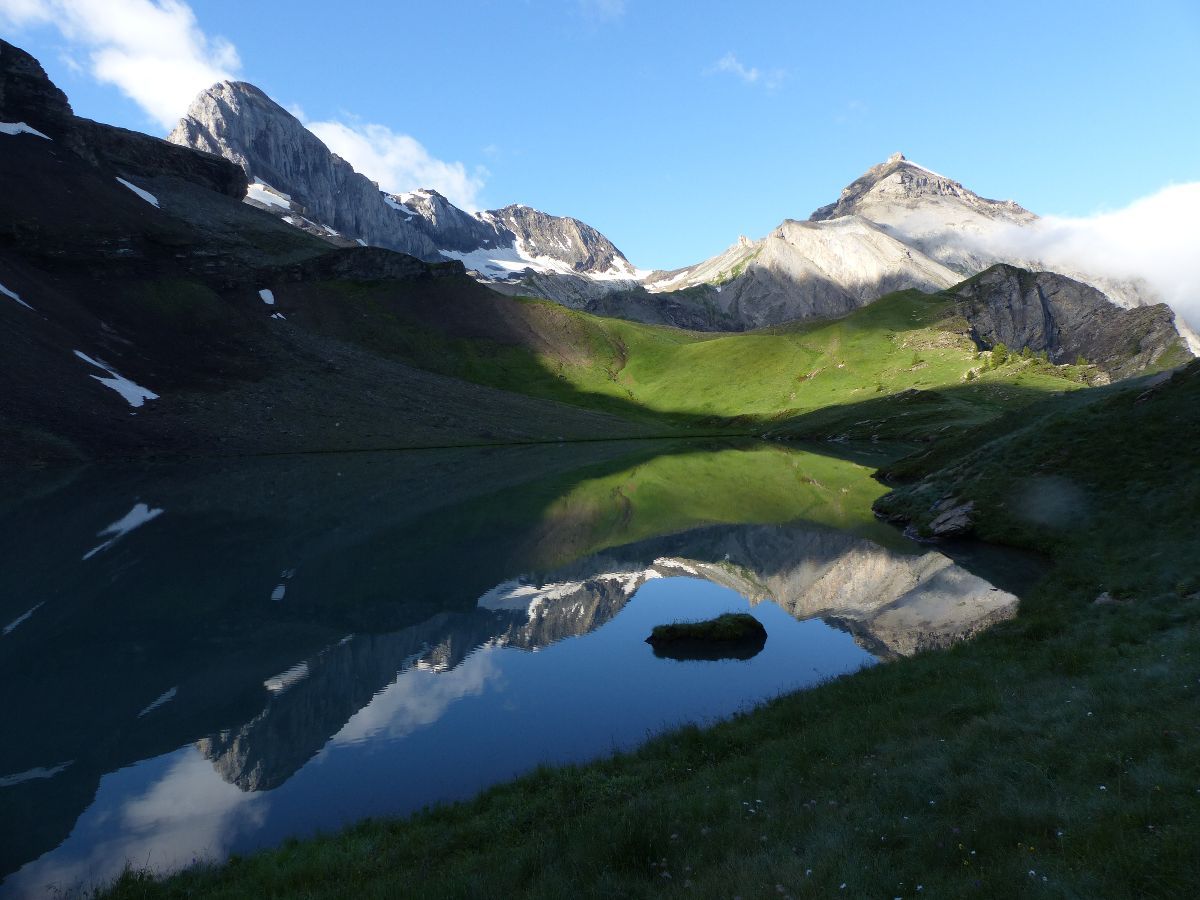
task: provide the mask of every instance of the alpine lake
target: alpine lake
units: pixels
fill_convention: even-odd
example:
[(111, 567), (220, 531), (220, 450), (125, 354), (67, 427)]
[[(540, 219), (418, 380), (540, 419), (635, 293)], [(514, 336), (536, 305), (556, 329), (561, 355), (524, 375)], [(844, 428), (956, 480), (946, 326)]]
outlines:
[[(164, 872), (339, 828), (366, 817), (394, 816), (461, 799), (542, 765), (582, 762), (630, 748), (671, 727), (720, 720), (785, 693), (895, 658), (945, 647), (1015, 614), (1019, 595), (1041, 574), (1041, 560), (976, 544), (918, 544), (872, 515), (871, 503), (886, 491), (871, 472), (898, 452), (885, 447), (800, 449), (757, 441), (748, 444), (641, 441), (454, 450), (288, 456), (10, 472), (0, 477), (5, 554), (0, 573), (0, 680), (5, 739), (0, 745), (0, 896), (40, 896), (106, 884), (128, 865)], [(645, 640), (655, 625), (708, 618), (727, 612), (749, 612), (766, 627), (766, 643), (725, 659), (659, 655)]]

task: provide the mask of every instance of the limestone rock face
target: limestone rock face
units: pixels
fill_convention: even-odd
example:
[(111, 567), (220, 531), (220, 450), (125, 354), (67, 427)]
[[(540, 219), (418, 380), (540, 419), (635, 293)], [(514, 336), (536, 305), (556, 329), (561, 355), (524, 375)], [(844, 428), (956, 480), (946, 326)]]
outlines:
[[(167, 141), (225, 157), (240, 166), (248, 178), (259, 183), (249, 201), (312, 233), (323, 234), (333, 243), (346, 239), (404, 252), (428, 261), (455, 259), (485, 280), (514, 281), (527, 271), (568, 276), (600, 276), (605, 282), (636, 278), (635, 269), (613, 244), (598, 231), (575, 218), (553, 216), (519, 204), (476, 214), (460, 209), (436, 190), (422, 189), (391, 195), (334, 153), (290, 113), (250, 83), (224, 81), (199, 94)], [(552, 278), (543, 289), (558, 299), (558, 286)], [(574, 289), (568, 280), (561, 285), (565, 295)]]
[(1110, 377), (1119, 378), (1135, 374), (1155, 364), (1167, 351), (1187, 349), (1176, 328), (1173, 311), (1164, 304), (1123, 309), (1114, 305), (1104, 293), (1089, 285), (1052, 272), (1031, 272), (1008, 265), (996, 265), (960, 286), (955, 293), (960, 300), (958, 309), (971, 325), (976, 341), (989, 348), (1000, 342), (1012, 349), (1046, 350), (1052, 362), (1067, 363), (1081, 356), (1099, 365)]
[(400, 195), (386, 195), (395, 203), (399, 203), (406, 215), (410, 209), (416, 215), (408, 221), (415, 227), (425, 233), (440, 250), (468, 252), (483, 248), (492, 248), (511, 245), (512, 235), (504, 235), (492, 224), (466, 212), (452, 204), (447, 198), (435, 190), (422, 189)]
[(900, 153), (895, 153), (883, 163), (874, 166), (844, 189), (837, 202), (822, 207), (812, 213), (810, 221), (823, 221), (850, 215), (859, 215), (881, 224), (891, 224), (902, 219), (900, 210), (928, 209), (931, 204), (945, 208), (958, 207), (963, 213), (968, 212), (985, 219), (1024, 223), (1034, 220), (1036, 216), (1012, 201), (997, 201), (984, 198), (965, 188), (962, 184), (909, 161)]
[(257, 179), (287, 194), (302, 208), (298, 212), (353, 238), (432, 261), (440, 259), (436, 245), (402, 213), (388, 204), (376, 185), (329, 149), (294, 117), (256, 87), (248, 83), (224, 81), (199, 94), (167, 141), (222, 156), (240, 166), (250, 179)]
[(650, 290), (673, 291), (688, 287), (704, 289), (706, 301), (723, 311), (742, 328), (755, 328), (797, 319), (843, 316), (889, 292), (913, 288), (925, 291), (941, 290), (962, 280), (954, 271), (897, 240), (875, 224), (855, 214), (831, 220), (815, 222), (786, 221), (761, 241), (740, 240), (723, 254), (690, 269), (653, 276), (647, 285)]
[(605, 273), (611, 271), (632, 276), (633, 269), (618, 249), (599, 231), (574, 218), (553, 216), (524, 205), (510, 205), (484, 214), (485, 218), (495, 223), (498, 229), (513, 234), (531, 256), (560, 260), (577, 273)]

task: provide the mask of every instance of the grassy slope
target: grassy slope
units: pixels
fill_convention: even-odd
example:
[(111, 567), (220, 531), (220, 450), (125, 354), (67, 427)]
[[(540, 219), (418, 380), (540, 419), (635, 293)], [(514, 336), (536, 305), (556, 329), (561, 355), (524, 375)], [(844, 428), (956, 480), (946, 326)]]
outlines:
[[(819, 435), (849, 427), (861, 419), (857, 407), (913, 389), (941, 398), (940, 421), (971, 425), (1042, 396), (1080, 386), (1085, 370), (1022, 361), (967, 382), (967, 371), (981, 368), (965, 324), (946, 297), (910, 291), (894, 293), (838, 321), (809, 323), (738, 334), (700, 333), (598, 317), (544, 301), (473, 300), (449, 313), (447, 305), (427, 303), (420, 298), (393, 296), (389, 284), (368, 282), (313, 285), (313, 295), (336, 296), (367, 316), (330, 323), (338, 308), (325, 301), (323, 324), (373, 349), (427, 369), (484, 384), (612, 413), (694, 429), (756, 431), (772, 427), (794, 436)], [(891, 426), (859, 430), (862, 437), (887, 437), (929, 429), (894, 421)]]
[[(1200, 697), (1198, 499), (1194, 454), (1166, 454), (1164, 448), (1193, 448), (1199, 438), (1200, 362), (1165, 383), (1097, 392), (1094, 403), (1062, 398), (1021, 431), (959, 438), (972, 453), (933, 452), (892, 469), (921, 481), (883, 503), (888, 510), (920, 510), (945, 490), (978, 500), (983, 535), (1053, 550), (1060, 565), (1023, 603), (1018, 618), (965, 645), (878, 667), (790, 697), (707, 731), (689, 729), (658, 739), (635, 753), (586, 767), (546, 770), (486, 793), (480, 799), (397, 822), (366, 822), (336, 837), (300, 843), (213, 869), (197, 869), (160, 884), (129, 874), (113, 896), (389, 896), (398, 889), (425, 896), (792, 896), (894, 896), (1183, 897), (1200, 884), (1195, 844), (1200, 828), (1200, 759), (1195, 752)], [(1076, 489), (1070, 515), (1029, 520), (1027, 505), (1014, 504), (1026, 477), (1051, 478)], [(1101, 589), (1125, 602), (1095, 604)]]
[(1185, 595), (1200, 591), (1200, 535), (1196, 528), (1200, 499), (1196, 449), (1200, 444), (1200, 360), (1167, 377), (1159, 376), (1027, 409), (1019, 426), (994, 435), (1000, 423), (978, 435), (966, 434), (925, 454), (890, 467), (885, 474), (915, 483), (886, 498), (879, 506), (886, 512), (926, 523), (936, 500), (949, 496), (976, 502), (977, 533), (988, 540), (1049, 550), (1062, 559), (1060, 570), (1076, 584), (1123, 595), (1143, 597), (1172, 592)]

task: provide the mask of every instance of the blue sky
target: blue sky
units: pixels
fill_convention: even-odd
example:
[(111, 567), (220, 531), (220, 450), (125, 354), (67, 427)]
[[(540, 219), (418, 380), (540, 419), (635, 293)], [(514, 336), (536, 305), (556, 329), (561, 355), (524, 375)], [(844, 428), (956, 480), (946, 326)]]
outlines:
[(762, 2), (714, 3), (667, 0), (453, 0), (331, 4), (297, 0), (0, 0), (0, 35), (37, 55), (83, 116), (161, 134), (214, 72), (249, 80), (362, 155), (360, 168), (396, 190), (424, 186), (405, 179), (437, 180), (479, 209), (518, 202), (585, 220), (609, 236), (639, 266), (673, 268), (719, 252), (742, 234), (761, 237), (786, 217), (804, 218), (862, 171), (897, 150), (989, 197), (1015, 199), (1036, 212), (1080, 217), (1120, 208), (1172, 184), (1200, 181), (1200, 5), (1193, 1), (1128, 4), (1069, 2)]

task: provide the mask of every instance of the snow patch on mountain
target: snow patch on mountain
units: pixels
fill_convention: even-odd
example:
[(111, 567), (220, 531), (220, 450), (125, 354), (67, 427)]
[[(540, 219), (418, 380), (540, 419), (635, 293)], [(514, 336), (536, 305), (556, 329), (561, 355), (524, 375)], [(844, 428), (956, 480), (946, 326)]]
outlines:
[(275, 207), (291, 211), (292, 207), (290, 195), (278, 190), (256, 177), (248, 187), (245, 202), (254, 201), (271, 207)]
[(18, 294), (4, 286), (3, 284), (0, 284), (0, 294), (8, 297), (27, 309), (32, 310), (35, 309), (22, 299)]
[(27, 134), (48, 140), (52, 140), (48, 136), (29, 125), (24, 122), (9, 123), (5, 122), (0, 122), (0, 134), (12, 136), (23, 134)]
[(161, 208), (157, 197), (149, 192), (141, 188), (122, 178), (117, 177), (116, 180), (143, 200), (156, 208)]
[(141, 407), (146, 400), (158, 399), (159, 395), (152, 391), (133, 382), (122, 376), (109, 366), (92, 358), (78, 350), (74, 350), (75, 356), (88, 363), (106, 372), (109, 378), (91, 374), (91, 377), (120, 394), (132, 407)]

